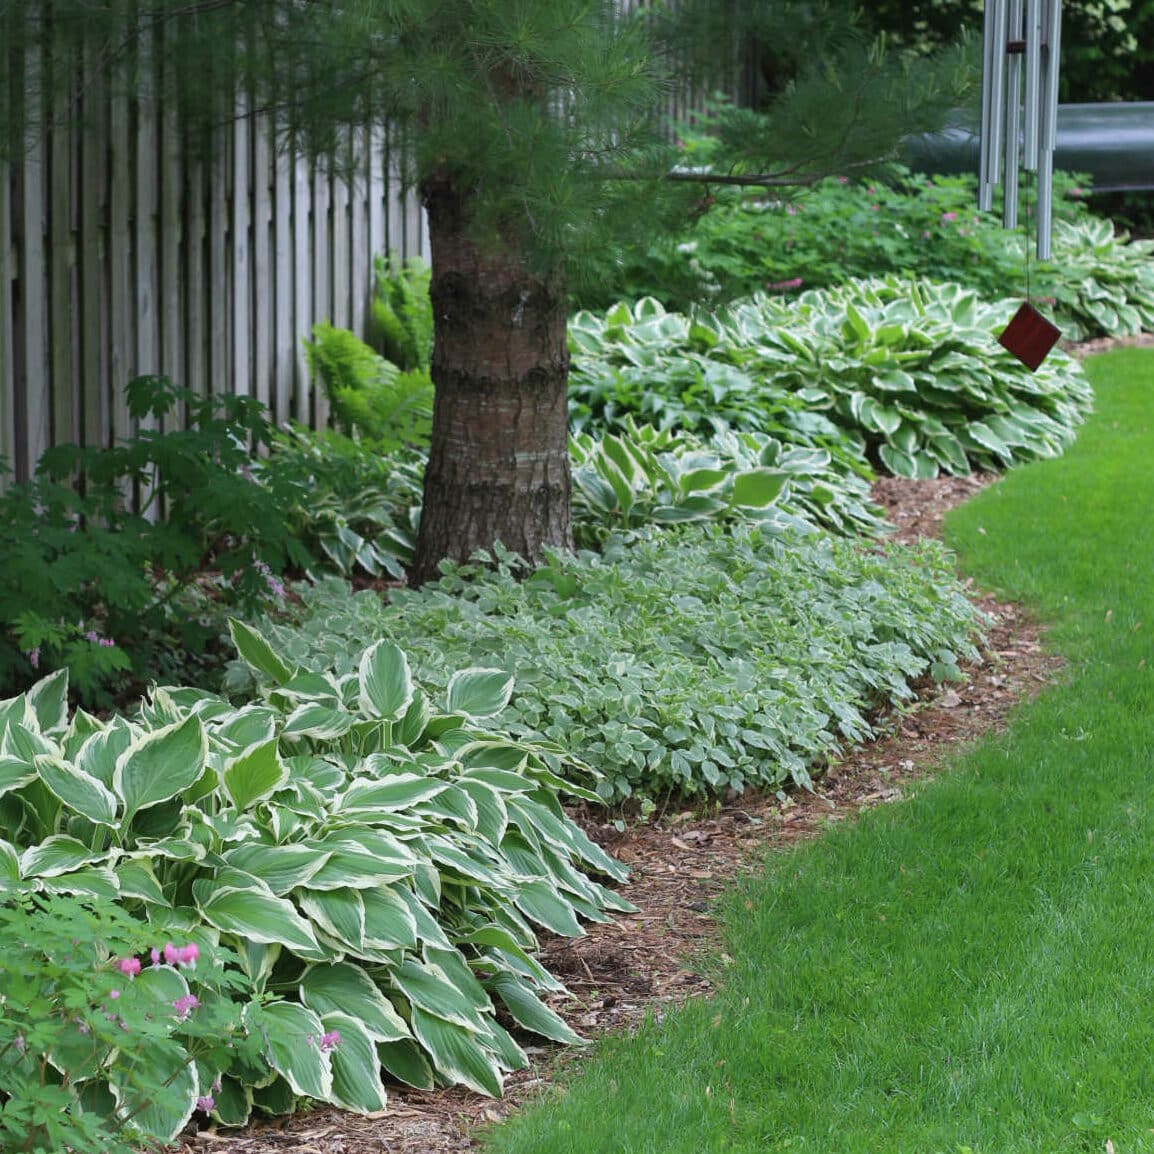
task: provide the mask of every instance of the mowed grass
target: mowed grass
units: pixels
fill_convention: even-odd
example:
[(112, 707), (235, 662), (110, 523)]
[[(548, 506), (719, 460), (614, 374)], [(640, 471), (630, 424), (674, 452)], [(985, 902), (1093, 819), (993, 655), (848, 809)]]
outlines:
[(727, 900), (722, 992), (628, 1038), (602, 1044), (560, 1092), (491, 1134), (485, 1149), (502, 1154), (815, 1151), (824, 1154), (1055, 1154), (1068, 1151), (1154, 1152), (1154, 352), (1131, 350), (1096, 358), (1086, 366), (1098, 389), (1097, 414), (1067, 457), (1018, 470), (952, 517), (948, 529), (965, 568), (986, 585), (1029, 599), (1052, 624), (1051, 642), (1070, 659), (1062, 683), (1019, 712), (1011, 732), (974, 750), (911, 800), (882, 809), (795, 852), (772, 856), (763, 875), (742, 884)]

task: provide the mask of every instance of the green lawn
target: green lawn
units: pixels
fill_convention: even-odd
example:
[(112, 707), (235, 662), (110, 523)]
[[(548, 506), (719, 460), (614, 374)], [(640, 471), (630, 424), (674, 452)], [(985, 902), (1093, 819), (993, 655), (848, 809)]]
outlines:
[(1055, 624), (1050, 639), (1071, 660), (1064, 684), (1021, 711), (1011, 732), (980, 747), (913, 800), (878, 811), (796, 852), (774, 857), (764, 874), (738, 888), (727, 903), (729, 965), (720, 994), (629, 1040), (605, 1043), (561, 1094), (491, 1134), (489, 1150), (538, 1154), (805, 1150), (833, 1154), (1035, 1154), (1104, 1149), (1109, 1138), (1119, 1154), (1154, 1150), (1154, 433), (1154, 351), (1127, 350), (1092, 360), (1086, 365), (1098, 391), (1097, 413), (1068, 456), (1018, 470), (949, 519), (949, 531), (967, 569), (987, 585), (1030, 600)]

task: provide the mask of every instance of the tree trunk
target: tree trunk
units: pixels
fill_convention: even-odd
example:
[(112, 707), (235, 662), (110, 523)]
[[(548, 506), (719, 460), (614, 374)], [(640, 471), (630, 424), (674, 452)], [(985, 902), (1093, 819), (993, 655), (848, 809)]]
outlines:
[(496, 541), (531, 560), (540, 560), (545, 546), (571, 547), (570, 478), (567, 439), (567, 298), (562, 274), (536, 275), (513, 244), (479, 242), (470, 229), (473, 196), (447, 179), (426, 181), (422, 187), (430, 235), (435, 342), (432, 363), (435, 405), (419, 535), (410, 580), (416, 586), (437, 576), (440, 559), (466, 560), (476, 549), (491, 548)]

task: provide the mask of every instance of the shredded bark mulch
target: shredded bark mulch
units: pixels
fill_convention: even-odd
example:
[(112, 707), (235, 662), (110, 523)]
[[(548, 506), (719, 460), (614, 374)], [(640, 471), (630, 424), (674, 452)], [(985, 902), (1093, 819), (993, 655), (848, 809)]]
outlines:
[[(721, 949), (720, 929), (712, 913), (717, 894), (735, 877), (756, 867), (767, 851), (792, 845), (868, 808), (898, 800), (939, 767), (946, 755), (1005, 725), (1011, 709), (1053, 680), (1062, 663), (1042, 647), (1039, 628), (1020, 608), (974, 592), (973, 599), (989, 617), (983, 663), (967, 669), (964, 683), (921, 686), (917, 702), (890, 719), (888, 736), (850, 751), (819, 778), (814, 793), (734, 797), (719, 805), (670, 810), (649, 823), (628, 825), (623, 831), (583, 813), (586, 830), (632, 869), (626, 893), (639, 912), (590, 928), (583, 939), (545, 939), (542, 961), (567, 984), (573, 999), (556, 1007), (586, 1037), (635, 1028), (649, 1012), (660, 1015), (664, 1006), (711, 993), (711, 982), (695, 964)], [(324, 1108), (283, 1119), (259, 1120), (243, 1131), (204, 1130), (185, 1139), (181, 1154), (282, 1154), (432, 1154), (473, 1149), (476, 1128), (500, 1120), (547, 1086), (563, 1063), (581, 1059), (578, 1053), (528, 1045), (532, 1068), (509, 1077), (505, 1099), (494, 1101), (460, 1089), (423, 1093), (399, 1087), (391, 1089), (388, 1110), (380, 1116), (364, 1117)], [(939, 535), (943, 514), (995, 479), (989, 475), (928, 481), (878, 480), (874, 492), (903, 540)]]

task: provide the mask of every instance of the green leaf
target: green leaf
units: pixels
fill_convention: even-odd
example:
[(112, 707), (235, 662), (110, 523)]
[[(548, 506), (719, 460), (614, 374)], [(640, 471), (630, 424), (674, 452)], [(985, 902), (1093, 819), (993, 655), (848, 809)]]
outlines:
[(756, 468), (735, 475), (730, 501), (737, 507), (758, 508), (765, 508), (773, 504), (780, 496), (788, 480), (788, 474), (780, 471), (764, 468)]
[(50, 836), (40, 843), (24, 851), (20, 860), (21, 873), (26, 878), (37, 878), (57, 876), (74, 871), (82, 866), (106, 860), (108, 856), (105, 852), (92, 849), (75, 838), (63, 834)]
[(53, 794), (69, 808), (95, 824), (110, 826), (115, 825), (118, 806), (117, 798), (99, 781), (60, 759), (41, 755), (35, 759), (36, 769), (40, 779)]
[(203, 917), (218, 929), (256, 942), (283, 945), (305, 959), (323, 960), (326, 954), (317, 941), (311, 927), (290, 901), (259, 890), (223, 886), (198, 904)]
[(383, 639), (365, 651), (359, 663), (359, 708), (364, 716), (389, 721), (398, 721), (404, 716), (412, 700), (414, 687), (406, 655), (393, 643)]
[(176, 797), (198, 781), (204, 769), (207, 753), (207, 741), (200, 719), (193, 715), (184, 721), (160, 729), (133, 743), (117, 760), (112, 787), (124, 804), (123, 824), (127, 826), (139, 810)]
[(317, 928), (357, 954), (362, 954), (366, 951), (365, 930), (365, 907), (360, 891), (349, 888), (340, 888), (321, 892), (302, 890), (295, 895), (301, 910)]
[(523, 884), (518, 890), (515, 903), (527, 916), (553, 932), (562, 936), (575, 937), (584, 936), (585, 932), (577, 920), (572, 906), (545, 880), (536, 880)]
[(120, 893), (123, 897), (135, 897), (154, 905), (165, 907), (169, 905), (157, 880), (150, 861), (146, 857), (138, 860), (124, 859), (115, 867)]
[(27, 699), (34, 712), (40, 732), (46, 735), (63, 732), (68, 726), (68, 696), (69, 676), (67, 666), (38, 681), (27, 693)]
[(249, 749), (237, 759), (226, 762), (222, 774), (223, 786), (238, 811), (248, 810), (257, 802), (265, 799), (285, 785), (289, 778), (289, 768), (279, 755), (276, 737), (262, 744)]
[(414, 1006), (412, 1013), (412, 1026), (414, 1034), (431, 1057), (439, 1073), (454, 1083), (462, 1084), (480, 1093), (493, 1097), (499, 1097), (502, 1091), (501, 1075), (490, 1053), (477, 1042), (477, 1034), (452, 1020), (445, 1020)]
[(406, 811), (448, 789), (450, 783), (437, 778), (405, 773), (395, 773), (390, 777), (382, 779), (357, 779), (335, 800), (334, 811), (346, 814), (377, 814), (395, 811)]
[(475, 668), (456, 671), (448, 681), (447, 696), (447, 710), (452, 713), (461, 713), (473, 719), (486, 719), (501, 713), (507, 706), (513, 692), (514, 677), (504, 670)]
[(295, 671), (279, 657), (261, 634), (250, 626), (237, 619), (229, 619), (230, 635), (240, 657), (250, 666), (278, 685), (284, 685), (292, 679)]
[(335, 1103), (353, 1111), (369, 1114), (384, 1110), (386, 1105), (386, 1092), (380, 1076), (380, 1064), (374, 1042), (360, 1021), (346, 1013), (332, 1012), (322, 1017), (325, 1030), (339, 1032), (339, 1042), (330, 1054), (333, 1078), (332, 1099)]
[(361, 967), (340, 962), (310, 966), (300, 980), (300, 996), (303, 1003), (323, 1017), (337, 1012), (351, 1015), (357, 1019), (372, 1038), (379, 1042), (392, 1042), (412, 1037), (408, 1027), (378, 986)]
[(37, 779), (38, 774), (33, 764), (21, 758), (5, 755), (0, 757), (0, 795), (21, 788)]
[(320, 1100), (331, 1100), (333, 1080), (329, 1055), (320, 1051), (319, 1042), (325, 1031), (320, 1017), (303, 1005), (286, 1002), (274, 1002), (263, 1007), (260, 1014), (266, 1056), (271, 1066), (281, 1074), (296, 1094)]
[(132, 743), (134, 738), (133, 729), (121, 718), (115, 718), (106, 730), (95, 733), (85, 740), (76, 754), (75, 763), (78, 769), (95, 778), (107, 787), (112, 788), (115, 775), (116, 762)]
[(468, 997), (459, 991), (441, 967), (433, 964), (424, 964), (412, 959), (406, 959), (402, 964), (392, 970), (392, 979), (414, 1008), (419, 1006), (426, 1011), (471, 1030), (477, 1028), (476, 1010)]
[(248, 842), (227, 850), (223, 859), (231, 866), (260, 879), (276, 896), (283, 896), (299, 886), (305, 885), (326, 863), (330, 856), (311, 847), (297, 844), (276, 845)]
[(434, 1072), (425, 1055), (416, 1042), (410, 1038), (395, 1042), (378, 1044), (377, 1053), (383, 1067), (393, 1077), (405, 1084), (419, 1089), (428, 1090), (433, 1088), (435, 1084)]
[[(122, 1112), (133, 1117), (134, 1122), (147, 1134), (163, 1145), (172, 1142), (191, 1118), (200, 1090), (195, 1062), (187, 1061), (182, 1047), (162, 1043), (155, 1039), (143, 1038), (136, 1042), (130, 1051), (122, 1050), (120, 1059), (108, 1068), (109, 1083)], [(136, 1087), (140, 1083), (150, 1086), (163, 1085), (164, 1093), (148, 1093), (145, 1097)]]

